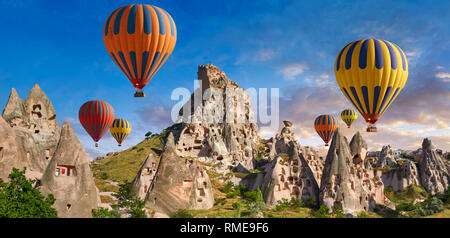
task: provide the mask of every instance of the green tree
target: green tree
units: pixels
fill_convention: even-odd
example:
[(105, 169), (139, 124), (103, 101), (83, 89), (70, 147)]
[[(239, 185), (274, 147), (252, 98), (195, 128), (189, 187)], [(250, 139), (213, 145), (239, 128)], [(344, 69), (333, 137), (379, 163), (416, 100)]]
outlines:
[(146, 133), (145, 136), (147, 138), (149, 138), (153, 133), (150, 131)]
[(46, 197), (42, 195), (38, 189), (33, 187), (35, 180), (27, 179), (25, 176), (26, 167), (21, 171), (14, 167), (8, 177), (10, 182), (6, 183), (2, 180), (0, 180), (0, 218), (57, 218), (57, 211), (51, 207), (55, 201), (54, 195), (50, 194)]
[(145, 204), (145, 202), (137, 197), (131, 188), (131, 183), (126, 181), (125, 180), (123, 184), (119, 185), (119, 189), (117, 193), (115, 193), (111, 194), (117, 199), (117, 204), (112, 205), (113, 209), (119, 209), (117, 208), (125, 209), (126, 212), (130, 214), (132, 218), (145, 218), (146, 216), (144, 208)]
[(115, 210), (111, 210), (101, 207), (99, 207), (99, 208), (92, 211), (92, 216), (95, 218), (120, 218), (120, 214), (116, 211)]
[(241, 210), (242, 206), (241, 202), (236, 202), (232, 204), (232, 207), (237, 211), (236, 218), (240, 218), (241, 214)]

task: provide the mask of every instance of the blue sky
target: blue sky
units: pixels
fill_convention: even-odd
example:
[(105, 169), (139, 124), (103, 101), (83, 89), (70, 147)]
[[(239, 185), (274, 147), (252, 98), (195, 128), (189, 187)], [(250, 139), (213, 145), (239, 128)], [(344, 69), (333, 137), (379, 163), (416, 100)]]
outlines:
[[(3, 33), (0, 39), (0, 51), (2, 55), (0, 67), (0, 105), (5, 105), (11, 88), (15, 88), (24, 99), (34, 83), (38, 83), (53, 102), (60, 125), (65, 121), (70, 121), (88, 152), (93, 156), (118, 149), (110, 136), (104, 137), (101, 149), (94, 149), (90, 139), (78, 123), (78, 109), (87, 100), (104, 100), (113, 105), (117, 117), (125, 117), (133, 124), (134, 132), (125, 143), (125, 148), (132, 146), (141, 140), (146, 131), (158, 132), (171, 124), (169, 120), (171, 107), (177, 102), (169, 100), (172, 90), (181, 86), (192, 90), (198, 65), (210, 63), (215, 64), (243, 88), (280, 88), (280, 118), (293, 121), (301, 144), (321, 145), (321, 141), (311, 127), (316, 114), (336, 113), (344, 107), (350, 107), (340, 92), (335, 81), (333, 67), (336, 56), (342, 47), (352, 41), (364, 38), (380, 38), (396, 43), (406, 52), (409, 63), (409, 78), (404, 90), (379, 122), (381, 131), (375, 135), (364, 136), (375, 149), (384, 144), (390, 144), (398, 148), (416, 148), (424, 137), (429, 137), (442, 148), (450, 150), (449, 109), (449, 87), (450, 75), (449, 54), (450, 18), (448, 12), (450, 5), (449, 1), (359, 1), (231, 1), (168, 0), (164, 1), (128, 1), (102, 0), (90, 1), (0, 0), (0, 25)], [(177, 25), (178, 39), (173, 54), (145, 89), (147, 98), (133, 98), (134, 88), (110, 58), (105, 49), (102, 37), (102, 30), (108, 14), (125, 4), (144, 3), (158, 6), (168, 11)], [(360, 120), (354, 129), (364, 129), (364, 122)], [(276, 131), (262, 131), (264, 137), (273, 135)], [(355, 131), (344, 131), (350, 136)]]

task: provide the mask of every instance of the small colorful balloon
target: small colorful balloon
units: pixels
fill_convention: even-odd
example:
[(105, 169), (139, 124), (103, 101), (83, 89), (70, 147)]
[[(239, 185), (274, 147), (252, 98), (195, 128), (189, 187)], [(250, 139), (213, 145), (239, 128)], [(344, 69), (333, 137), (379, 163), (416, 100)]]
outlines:
[(118, 146), (121, 146), (122, 143), (125, 139), (131, 132), (131, 125), (127, 120), (123, 119), (115, 119), (111, 127), (110, 126), (110, 131), (111, 135), (115, 138), (118, 143)]
[(113, 123), (115, 114), (114, 110), (112, 106), (106, 102), (96, 100), (98, 101), (89, 101), (85, 103), (80, 107), (79, 112), (79, 120), (82, 125), (89, 135), (91, 136), (95, 143), (95, 147), (98, 147), (98, 142), (108, 130)]
[(347, 124), (347, 125), (349, 129), (351, 125), (358, 117), (356, 111), (355, 111), (351, 109), (346, 109), (341, 112), (341, 117), (343, 121)]
[(334, 116), (325, 114), (326, 115), (321, 115), (316, 118), (314, 124), (315, 129), (318, 134), (323, 140), (325, 142), (325, 146), (328, 146), (328, 143), (331, 139), (334, 133), (338, 126), (338, 122)]

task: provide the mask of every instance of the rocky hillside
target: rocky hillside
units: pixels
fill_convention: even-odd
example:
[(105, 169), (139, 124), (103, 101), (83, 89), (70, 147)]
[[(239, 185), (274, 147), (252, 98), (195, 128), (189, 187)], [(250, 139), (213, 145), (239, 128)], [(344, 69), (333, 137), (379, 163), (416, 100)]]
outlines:
[[(441, 199), (448, 187), (448, 164), (426, 138), (422, 148), (409, 158), (395, 158), (391, 146), (386, 146), (377, 153), (367, 152), (367, 144), (359, 132), (355, 133), (350, 142), (337, 130), (326, 156), (312, 147), (301, 145), (297, 142), (292, 123), (284, 120), (281, 132), (269, 139), (260, 139), (257, 126), (254, 122), (248, 95), (215, 66), (206, 65), (198, 67), (198, 78), (202, 85), (180, 111), (177, 123), (131, 148), (122, 152), (110, 153), (105, 157), (95, 159), (92, 163), (96, 183), (102, 192), (102, 201), (113, 202), (109, 192), (117, 190), (117, 185), (125, 180), (132, 183), (132, 188), (140, 198), (146, 202), (146, 208), (151, 211), (178, 217), (192, 216), (197, 217), (353, 217), (397, 217), (426, 216), (433, 213), (437, 216), (446, 216), (447, 210), (430, 211), (428, 203)], [(208, 96), (196, 102), (195, 95), (201, 93)], [(264, 202), (262, 209), (258, 202), (259, 196)]]

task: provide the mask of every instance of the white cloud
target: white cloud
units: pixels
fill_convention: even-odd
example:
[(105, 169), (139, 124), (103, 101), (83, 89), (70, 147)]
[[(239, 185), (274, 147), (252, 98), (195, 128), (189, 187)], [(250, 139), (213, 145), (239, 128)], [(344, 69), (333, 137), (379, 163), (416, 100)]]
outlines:
[(296, 76), (300, 75), (301, 74), (306, 70), (308, 69), (308, 66), (306, 64), (302, 63), (296, 63), (284, 67), (281, 71), (286, 79), (289, 80), (294, 80)]
[(445, 83), (450, 83), (450, 73), (446, 73), (442, 72), (441, 73), (437, 73), (435, 76), (442, 79), (441, 81)]

